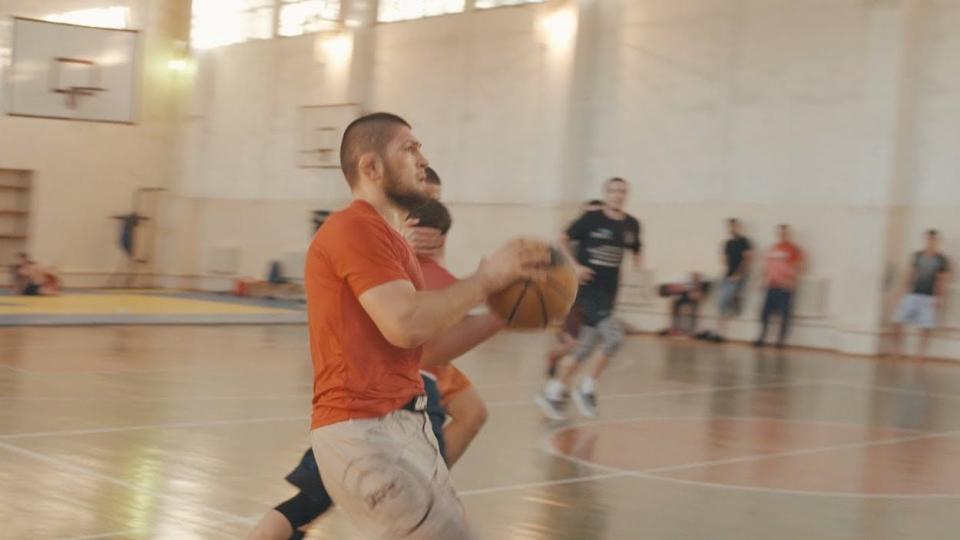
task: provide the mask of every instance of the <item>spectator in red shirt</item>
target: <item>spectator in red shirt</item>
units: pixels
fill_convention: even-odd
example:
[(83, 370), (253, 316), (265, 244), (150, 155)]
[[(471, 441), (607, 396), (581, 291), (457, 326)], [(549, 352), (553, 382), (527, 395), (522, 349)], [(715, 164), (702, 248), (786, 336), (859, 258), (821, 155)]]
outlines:
[(780, 318), (780, 328), (779, 337), (776, 345), (779, 349), (784, 347), (791, 319), (794, 294), (803, 265), (803, 254), (800, 248), (791, 241), (791, 230), (789, 226), (781, 223), (778, 227), (779, 242), (772, 247), (767, 253), (764, 274), (767, 289), (766, 296), (761, 315), (761, 331), (758, 339), (754, 342), (754, 346), (761, 347), (765, 345), (765, 341), (771, 315), (777, 314)]

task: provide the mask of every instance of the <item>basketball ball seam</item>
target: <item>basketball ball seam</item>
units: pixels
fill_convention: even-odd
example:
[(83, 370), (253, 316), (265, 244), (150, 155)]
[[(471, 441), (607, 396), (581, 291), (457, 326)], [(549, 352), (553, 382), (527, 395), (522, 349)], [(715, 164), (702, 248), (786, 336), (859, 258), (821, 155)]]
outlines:
[(542, 289), (539, 286), (536, 288), (541, 308), (541, 312), (542, 318), (541, 327), (546, 327), (549, 321), (547, 309)]
[(512, 323), (514, 318), (525, 295), (530, 284), (530, 280), (529, 279), (524, 282), (524, 287), (517, 299), (508, 317), (507, 321), (508, 325)]

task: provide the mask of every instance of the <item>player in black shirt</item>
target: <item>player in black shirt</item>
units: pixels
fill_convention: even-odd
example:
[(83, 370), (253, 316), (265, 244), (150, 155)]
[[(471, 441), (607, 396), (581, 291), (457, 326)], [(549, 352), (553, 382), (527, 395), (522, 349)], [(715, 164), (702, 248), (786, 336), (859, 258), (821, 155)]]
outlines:
[(621, 324), (612, 316), (619, 287), (621, 265), (625, 249), (633, 252), (634, 269), (640, 269), (640, 222), (622, 210), (629, 190), (626, 181), (620, 178), (614, 178), (606, 182), (604, 204), (602, 209), (585, 213), (568, 227), (561, 242), (564, 248), (576, 243), (574, 258), (581, 284), (574, 307), (580, 315), (582, 323), (574, 356), (576, 363), (562, 370), (547, 382), (545, 390), (535, 398), (547, 417), (554, 420), (563, 420), (567, 389), (579, 366), (602, 342), (602, 349), (590, 372), (573, 391), (574, 400), (583, 415), (589, 417), (596, 416), (596, 382), (623, 340), (624, 332)]

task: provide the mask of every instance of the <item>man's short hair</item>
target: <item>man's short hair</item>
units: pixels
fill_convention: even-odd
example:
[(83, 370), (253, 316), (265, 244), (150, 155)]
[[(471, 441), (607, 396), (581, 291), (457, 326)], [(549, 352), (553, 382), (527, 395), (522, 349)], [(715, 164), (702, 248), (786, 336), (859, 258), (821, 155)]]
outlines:
[(616, 183), (621, 183), (627, 185), (628, 183), (626, 180), (620, 177), (613, 177), (609, 179), (608, 179), (605, 185), (605, 187), (609, 187), (611, 184)]
[(378, 112), (360, 117), (351, 122), (344, 131), (340, 148), (340, 158), (341, 168), (349, 185), (353, 188), (359, 176), (359, 159), (364, 154), (370, 152), (383, 156), (398, 127), (412, 127), (402, 118), (392, 113)]

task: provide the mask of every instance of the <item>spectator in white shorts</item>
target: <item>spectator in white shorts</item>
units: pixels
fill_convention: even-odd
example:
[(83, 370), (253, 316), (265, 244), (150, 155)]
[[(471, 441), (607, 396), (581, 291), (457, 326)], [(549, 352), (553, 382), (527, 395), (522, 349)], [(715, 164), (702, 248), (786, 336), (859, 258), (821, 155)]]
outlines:
[(920, 328), (920, 338), (916, 358), (921, 361), (926, 354), (930, 335), (937, 323), (937, 312), (942, 305), (950, 270), (948, 260), (939, 250), (939, 231), (931, 229), (926, 232), (926, 248), (913, 255), (910, 269), (905, 282), (907, 292), (902, 299), (894, 317), (894, 326), (892, 352), (894, 357), (901, 357), (903, 341), (903, 325), (914, 324)]

